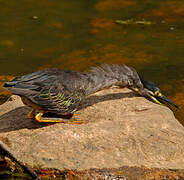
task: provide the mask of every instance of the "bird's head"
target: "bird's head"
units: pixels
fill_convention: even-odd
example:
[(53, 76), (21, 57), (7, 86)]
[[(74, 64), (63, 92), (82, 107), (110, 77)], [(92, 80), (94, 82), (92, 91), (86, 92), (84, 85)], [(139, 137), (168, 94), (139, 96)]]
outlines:
[(152, 82), (144, 80), (141, 79), (141, 81), (144, 87), (144, 96), (145, 96), (154, 102), (159, 104), (163, 104), (168, 103), (174, 106), (178, 109), (178, 107), (175, 103), (170, 100), (164, 95), (163, 95), (158, 87)]

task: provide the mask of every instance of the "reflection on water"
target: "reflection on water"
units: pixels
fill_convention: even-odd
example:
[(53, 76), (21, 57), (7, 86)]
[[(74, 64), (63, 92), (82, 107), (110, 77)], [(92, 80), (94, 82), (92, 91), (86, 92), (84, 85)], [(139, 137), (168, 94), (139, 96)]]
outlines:
[[(180, 110), (176, 112), (177, 118), (184, 124), (184, 60), (184, 35), (184, 21), (183, 17), (184, 13), (184, 2), (177, 0), (154, 1), (154, 0), (143, 1), (133, 0), (101, 0), (91, 1), (81, 0), (77, 1), (73, 0), (58, 0), (52, 1), (48, 0), (40, 1), (32, 0), (28, 1), (24, 0), (17, 1), (1, 1), (0, 12), (1, 12), (0, 21), (1, 30), (0, 35), (0, 66), (1, 84), (6, 80), (5, 75), (9, 78), (15, 76), (24, 74), (41, 69), (51, 67), (68, 68), (82, 71), (87, 69), (91, 66), (107, 63), (127, 64), (136, 68), (144, 78), (155, 82), (162, 89), (163, 93), (180, 106)], [(134, 23), (115, 24), (115, 20), (122, 20), (122, 22), (134, 22)], [(149, 26), (135, 22), (150, 22)], [(1, 100), (5, 92), (1, 89)]]

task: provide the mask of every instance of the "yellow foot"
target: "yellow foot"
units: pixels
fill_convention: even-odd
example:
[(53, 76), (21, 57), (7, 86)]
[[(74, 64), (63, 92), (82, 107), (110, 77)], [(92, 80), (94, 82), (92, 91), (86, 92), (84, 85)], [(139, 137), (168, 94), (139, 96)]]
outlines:
[(28, 113), (27, 117), (30, 119), (34, 119), (35, 118), (34, 114), (36, 110), (34, 109), (33, 109)]
[(70, 124), (81, 124), (85, 122), (78, 117), (76, 117), (80, 115), (80, 113), (74, 113), (71, 119), (68, 121), (71, 121), (67, 123)]
[(74, 113), (73, 116), (74, 117), (82, 114), (78, 112), (79, 113)]
[(78, 119), (71, 117), (73, 118), (66, 120), (68, 121), (63, 123), (72, 124), (80, 124), (84, 123), (83, 120), (81, 120), (77, 118)]
[(80, 120), (78, 120), (72, 117), (71, 119), (56, 118), (50, 117), (43, 117), (43, 112), (38, 113), (35, 117), (35, 119), (39, 122), (54, 123), (58, 123), (58, 122), (62, 123), (73, 124), (80, 124), (84, 122)]

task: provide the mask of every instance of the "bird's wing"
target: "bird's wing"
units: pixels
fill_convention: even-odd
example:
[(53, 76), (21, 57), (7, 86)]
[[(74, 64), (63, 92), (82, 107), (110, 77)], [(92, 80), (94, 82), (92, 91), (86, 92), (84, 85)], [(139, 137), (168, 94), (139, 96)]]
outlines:
[(85, 95), (83, 86), (85, 79), (82, 74), (74, 71), (70, 71), (54, 69), (30, 74), (19, 78), (19, 87), (21, 87), (18, 91), (23, 91), (23, 95), (34, 103), (40, 106), (43, 110), (52, 112), (57, 113), (66, 114), (74, 112), (79, 106)]
[(82, 100), (84, 96), (84, 93), (76, 90), (77, 91), (72, 92), (67, 89), (61, 84), (57, 84), (57, 82), (53, 82), (55, 83), (48, 85), (50, 86), (42, 86), (41, 90), (34, 96), (29, 97), (33, 102), (39, 105), (43, 109), (47, 111), (58, 113), (65, 114), (71, 113), (77, 109)]

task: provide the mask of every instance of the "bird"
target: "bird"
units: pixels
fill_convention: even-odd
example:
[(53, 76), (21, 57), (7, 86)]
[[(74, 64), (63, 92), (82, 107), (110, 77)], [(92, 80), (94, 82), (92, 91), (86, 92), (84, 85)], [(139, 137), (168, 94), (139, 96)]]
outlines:
[[(65, 69), (61, 69), (53, 68), (42, 70), (25, 75), (16, 77), (12, 80), (4, 83), (3, 87), (8, 90), (12, 93), (21, 97), (23, 103), (31, 108), (31, 110), (28, 114), (28, 118), (37, 120), (39, 122), (46, 122), (50, 123), (59, 122), (71, 124), (79, 124), (84, 122), (75, 118), (75, 113), (79, 108), (84, 100), (87, 96), (103, 89), (111, 88), (109, 87), (113, 86), (117, 86), (121, 88), (127, 87), (138, 94), (154, 102), (159, 104), (163, 104), (166, 102), (178, 108), (178, 106), (173, 102), (169, 100), (166, 96), (162, 94), (160, 90), (154, 83), (150, 81), (144, 80), (140, 77), (135, 69), (126, 65), (108, 64), (104, 64), (96, 67), (92, 67), (89, 71), (82, 72)], [(55, 115), (54, 117), (50, 115), (50, 117), (44, 116), (47, 112)], [(71, 118), (67, 119), (61, 117), (71, 115)]]

